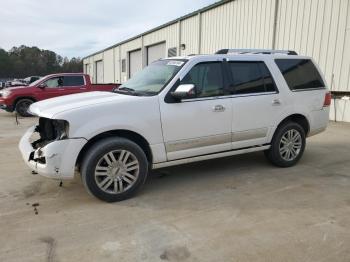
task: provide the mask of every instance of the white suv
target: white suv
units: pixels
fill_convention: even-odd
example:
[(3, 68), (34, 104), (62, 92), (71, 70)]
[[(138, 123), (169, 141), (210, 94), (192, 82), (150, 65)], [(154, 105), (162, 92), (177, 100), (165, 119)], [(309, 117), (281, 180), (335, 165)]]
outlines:
[[(42, 175), (60, 180), (73, 178), (75, 171), (79, 171), (87, 191), (98, 198), (110, 202), (122, 200), (130, 197), (143, 185), (150, 170), (175, 165), (263, 150), (268, 159), (274, 164), (281, 167), (293, 166), (302, 156), (305, 146), (305, 138), (316, 134), (326, 129), (331, 98), (322, 75), (311, 58), (297, 55), (292, 51), (270, 50), (242, 50), (224, 49), (213, 55), (201, 55), (163, 59), (154, 62), (113, 92), (95, 92), (72, 95), (46, 100), (34, 104), (29, 108), (32, 114), (39, 116), (39, 124), (29, 129), (20, 141), (20, 149), (24, 159), (31, 169)], [(32, 135), (36, 132), (40, 134), (40, 139), (33, 141)]]

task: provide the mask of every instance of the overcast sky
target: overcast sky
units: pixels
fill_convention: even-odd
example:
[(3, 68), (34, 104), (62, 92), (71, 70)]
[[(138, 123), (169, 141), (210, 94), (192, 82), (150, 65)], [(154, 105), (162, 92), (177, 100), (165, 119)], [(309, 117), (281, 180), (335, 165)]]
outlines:
[(1, 0), (0, 15), (0, 48), (7, 50), (14, 46), (24, 45), (31, 46), (38, 46), (39, 48), (52, 50), (61, 55), (70, 57), (77, 56), (82, 57), (167, 22), (218, 1), (215, 0), (113, 0)]

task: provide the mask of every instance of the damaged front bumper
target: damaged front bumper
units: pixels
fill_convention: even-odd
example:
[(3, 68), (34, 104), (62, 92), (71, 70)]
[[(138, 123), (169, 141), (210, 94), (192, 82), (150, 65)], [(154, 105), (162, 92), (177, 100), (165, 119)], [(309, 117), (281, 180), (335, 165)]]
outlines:
[(33, 127), (29, 128), (20, 141), (19, 146), (22, 156), (27, 165), (34, 171), (41, 175), (51, 178), (58, 179), (70, 179), (74, 177), (76, 161), (81, 150), (88, 140), (81, 138), (75, 138), (52, 141), (41, 147), (33, 148), (33, 144), (30, 140), (35, 130), (36, 126)]

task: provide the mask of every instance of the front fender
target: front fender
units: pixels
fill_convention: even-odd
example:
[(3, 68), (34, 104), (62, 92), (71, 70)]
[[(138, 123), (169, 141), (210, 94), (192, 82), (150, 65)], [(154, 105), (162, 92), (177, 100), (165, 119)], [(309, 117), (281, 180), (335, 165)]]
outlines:
[(128, 130), (139, 134), (147, 140), (150, 145), (162, 143), (163, 139), (160, 116), (158, 101), (157, 96), (153, 97), (149, 97), (128, 103), (112, 103), (100, 104), (87, 107), (79, 108), (55, 115), (56, 119), (68, 120), (70, 126), (69, 131), (69, 138), (77, 138), (81, 137), (88, 140), (102, 133), (115, 130)]

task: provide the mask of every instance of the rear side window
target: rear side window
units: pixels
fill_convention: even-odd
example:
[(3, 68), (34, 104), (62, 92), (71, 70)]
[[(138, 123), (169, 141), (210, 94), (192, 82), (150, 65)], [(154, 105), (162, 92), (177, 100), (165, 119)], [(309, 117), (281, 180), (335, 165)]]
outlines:
[(318, 88), (324, 88), (325, 85), (318, 71), (313, 63), (310, 59), (276, 59), (275, 61), (280, 70), (284, 77), (290, 89), (293, 90), (311, 89)]
[(64, 76), (64, 81), (63, 85), (66, 86), (83, 86), (84, 84), (84, 80), (83, 76)]
[(230, 87), (235, 94), (243, 94), (256, 93), (271, 92), (276, 91), (275, 85), (272, 79), (272, 77), (264, 62), (260, 61), (245, 61), (247, 62), (239, 61), (233, 61), (228, 63), (229, 67), (232, 77), (232, 82)]

